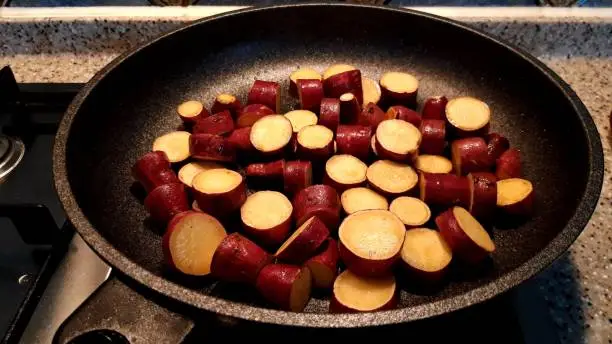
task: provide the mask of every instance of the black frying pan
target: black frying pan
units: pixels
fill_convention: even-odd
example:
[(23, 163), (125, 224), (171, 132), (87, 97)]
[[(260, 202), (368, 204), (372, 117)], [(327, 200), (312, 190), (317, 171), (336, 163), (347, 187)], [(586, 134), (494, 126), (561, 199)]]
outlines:
[[(589, 114), (574, 92), (559, 77), (537, 60), (515, 47), (454, 21), (419, 12), (367, 6), (309, 4), (250, 9), (198, 21), (144, 45), (118, 58), (96, 75), (78, 95), (66, 113), (59, 130), (54, 151), (54, 171), (57, 189), (69, 218), (85, 241), (114, 268), (140, 284), (182, 304), (228, 316), (270, 323), (318, 327), (354, 327), (405, 322), (453, 311), (490, 298), (526, 280), (548, 265), (568, 248), (587, 223), (599, 197), (603, 173), (603, 156), (599, 135)], [(536, 191), (536, 216), (512, 229), (494, 228), (493, 235), (497, 248), (487, 272), (468, 278), (458, 278), (437, 293), (428, 296), (402, 291), (400, 307), (395, 310), (372, 314), (327, 314), (327, 299), (313, 298), (304, 313), (291, 313), (275, 310), (230, 288), (226, 290), (216, 283), (194, 286), (166, 273), (163, 262), (160, 236), (142, 223), (148, 214), (130, 191), (130, 167), (138, 157), (148, 151), (154, 138), (177, 127), (180, 122), (174, 111), (176, 105), (187, 98), (209, 101), (222, 90), (245, 96), (255, 78), (281, 82), (286, 93), (289, 72), (299, 66), (312, 66), (321, 70), (330, 64), (344, 62), (359, 66), (363, 74), (375, 78), (387, 70), (408, 70), (420, 78), (419, 103), (427, 96), (442, 94), (449, 96), (471, 95), (485, 100), (493, 109), (492, 129), (504, 133), (523, 154), (525, 176), (534, 183)], [(284, 93), (283, 111), (290, 110), (294, 101)]]

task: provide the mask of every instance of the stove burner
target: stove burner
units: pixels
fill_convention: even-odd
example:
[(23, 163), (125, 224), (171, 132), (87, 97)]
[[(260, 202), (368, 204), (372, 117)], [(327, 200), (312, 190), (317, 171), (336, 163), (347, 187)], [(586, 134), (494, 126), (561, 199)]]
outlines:
[(25, 146), (21, 140), (6, 136), (2, 135), (0, 138), (0, 182), (4, 180), (15, 168), (23, 158), (25, 151)]

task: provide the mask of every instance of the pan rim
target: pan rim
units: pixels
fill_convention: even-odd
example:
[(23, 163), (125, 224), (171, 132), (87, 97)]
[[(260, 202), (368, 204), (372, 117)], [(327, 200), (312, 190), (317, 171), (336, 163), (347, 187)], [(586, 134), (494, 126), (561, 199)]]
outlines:
[[(77, 231), (98, 256), (118, 271), (157, 293), (184, 304), (230, 317), (273, 324), (313, 327), (360, 327), (402, 323), (431, 317), (455, 311), (487, 300), (510, 289), (531, 278), (550, 265), (565, 252), (587, 225), (597, 205), (602, 190), (604, 163), (601, 139), (592, 117), (582, 102), (568, 84), (546, 65), (521, 48), (455, 20), (411, 9), (355, 4), (308, 3), (303, 4), (277, 5), (242, 9), (199, 19), (146, 42), (120, 55), (95, 74), (72, 101), (60, 123), (53, 149), (53, 171), (56, 190), (65, 212)], [(418, 16), (452, 26), (507, 49), (535, 67), (566, 96), (579, 119), (588, 144), (588, 171), (585, 189), (574, 213), (562, 230), (556, 235), (544, 249), (513, 270), (486, 284), (461, 294), (438, 301), (385, 311), (369, 313), (345, 314), (297, 313), (247, 305), (200, 293), (152, 273), (131, 260), (116, 248), (99, 233), (89, 221), (79, 206), (72, 192), (68, 178), (66, 162), (66, 149), (73, 120), (87, 97), (103, 78), (125, 60), (147, 47), (176, 33), (205, 23), (254, 12), (297, 7), (321, 7), (355, 7)]]

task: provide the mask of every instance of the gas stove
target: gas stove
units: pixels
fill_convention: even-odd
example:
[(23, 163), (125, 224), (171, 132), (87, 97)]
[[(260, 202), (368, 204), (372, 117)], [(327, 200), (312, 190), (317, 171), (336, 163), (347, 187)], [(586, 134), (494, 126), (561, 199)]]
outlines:
[[(63, 343), (57, 336), (62, 324), (113, 272), (85, 243), (67, 221), (55, 192), (52, 174), (52, 152), (54, 135), (65, 109), (82, 84), (17, 84), (9, 67), (0, 70), (0, 310), (0, 332), (4, 335), (2, 343)], [(242, 340), (259, 336), (273, 342), (290, 340), (298, 336), (320, 336), (326, 340), (361, 340), (366, 333), (387, 338), (396, 334), (402, 338), (427, 338), (427, 342), (468, 341), (472, 343), (559, 343), (545, 302), (538, 290), (536, 282), (532, 280), (509, 292), (484, 303), (450, 314), (409, 324), (359, 329), (311, 329), (259, 324), (205, 314), (196, 314), (195, 326), (185, 342), (202, 342), (202, 338), (227, 341)], [(129, 343), (130, 335), (92, 327), (93, 332), (69, 343)], [(154, 299), (162, 306), (170, 300)]]

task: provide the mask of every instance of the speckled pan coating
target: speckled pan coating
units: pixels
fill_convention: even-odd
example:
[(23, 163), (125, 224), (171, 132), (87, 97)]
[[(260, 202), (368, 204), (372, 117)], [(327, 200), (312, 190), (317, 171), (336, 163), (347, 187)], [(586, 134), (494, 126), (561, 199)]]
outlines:
[[(322, 327), (351, 327), (387, 324), (423, 318), (455, 310), (485, 300), (514, 286), (540, 271), (566, 250), (586, 224), (597, 202), (603, 177), (603, 159), (600, 138), (587, 111), (571, 89), (545, 66), (523, 52), (454, 21), (412, 11), (352, 5), (324, 5), (308, 4), (246, 10), (198, 21), (119, 57), (96, 75), (74, 100), (61, 124), (54, 149), (54, 172), (57, 190), (68, 216), (84, 239), (108, 262), (134, 279), (167, 296), (200, 308), (236, 317), (273, 323)], [(458, 279), (435, 296), (419, 296), (403, 292), (399, 310), (368, 314), (317, 314), (326, 310), (328, 301), (313, 299), (304, 313), (289, 313), (266, 308), (258, 303), (249, 303), (213, 284), (201, 289), (190, 289), (164, 275), (159, 236), (143, 225), (145, 210), (129, 192), (129, 167), (137, 157), (147, 151), (154, 137), (175, 127), (181, 121), (171, 112), (184, 95), (210, 99), (227, 85), (234, 85), (233, 93), (245, 95), (254, 78), (281, 81), (286, 100), (287, 76), (296, 66), (307, 65), (321, 69), (337, 61), (359, 65), (366, 75), (375, 77), (389, 69), (405, 69), (418, 76), (422, 86), (418, 101), (422, 102), (425, 97), (443, 93), (450, 97), (469, 94), (482, 98), (493, 107), (492, 129), (507, 134), (511, 142), (524, 153), (526, 174), (536, 187), (537, 217), (513, 230), (494, 229), (493, 235), (499, 250), (493, 256), (493, 266), (482, 278)], [(307, 24), (334, 17), (324, 26)], [(290, 101), (284, 101), (282, 110), (289, 110)]]

